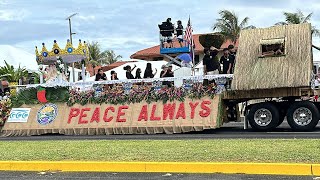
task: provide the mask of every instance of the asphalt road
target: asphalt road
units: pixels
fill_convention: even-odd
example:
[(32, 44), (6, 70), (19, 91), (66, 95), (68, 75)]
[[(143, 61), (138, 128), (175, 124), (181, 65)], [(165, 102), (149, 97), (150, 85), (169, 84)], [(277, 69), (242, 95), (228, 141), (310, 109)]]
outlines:
[(313, 131), (309, 132), (297, 132), (293, 131), (286, 122), (285, 122), (275, 130), (268, 132), (262, 132), (256, 131), (250, 128), (246, 130), (243, 129), (243, 123), (237, 122), (238, 123), (232, 122), (234, 123), (227, 123), (222, 127), (218, 129), (212, 129), (199, 132), (192, 132), (181, 134), (168, 134), (128, 135), (108, 135), (86, 136), (72, 136), (53, 134), (37, 136), (25, 137), (0, 137), (0, 141), (28, 140), (36, 140), (34, 141), (43, 140), (99, 140), (103, 139), (110, 140), (165, 140), (188, 139), (236, 139), (242, 138), (249, 139), (260, 138), (283, 139), (308, 138), (312, 139), (316, 139), (320, 138), (320, 123)]
[(251, 175), (235, 174), (231, 175), (221, 174), (181, 174), (159, 173), (88, 173), (54, 172), (6, 172), (0, 171), (0, 178), (7, 180), (26, 180), (24, 179), (33, 180), (42, 180), (61, 179), (68, 180), (68, 179), (72, 180), (76, 179), (83, 180), (81, 179), (89, 180), (93, 179), (94, 180), (104, 179), (113, 180), (257, 180), (314, 180), (318, 179), (317, 177), (307, 176), (286, 176), (264, 175)]

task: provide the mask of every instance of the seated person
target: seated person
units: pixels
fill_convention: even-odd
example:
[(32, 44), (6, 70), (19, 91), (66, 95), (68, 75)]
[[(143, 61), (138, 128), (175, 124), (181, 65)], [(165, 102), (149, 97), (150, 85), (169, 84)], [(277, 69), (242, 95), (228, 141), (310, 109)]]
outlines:
[(273, 54), (278, 55), (283, 55), (284, 53), (284, 49), (282, 44), (277, 44), (274, 50), (275, 53)]
[(267, 45), (264, 47), (263, 48), (262, 56), (261, 57), (269, 56), (278, 55), (283, 55), (284, 53), (284, 48), (282, 44), (275, 44), (271, 45)]
[(100, 81), (107, 80), (106, 74), (105, 74), (101, 68), (97, 71), (99, 72), (96, 74), (95, 81)]

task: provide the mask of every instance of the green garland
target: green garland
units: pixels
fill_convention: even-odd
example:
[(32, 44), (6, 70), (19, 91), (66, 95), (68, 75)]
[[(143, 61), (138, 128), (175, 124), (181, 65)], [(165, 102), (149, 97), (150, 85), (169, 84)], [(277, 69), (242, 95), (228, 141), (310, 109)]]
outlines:
[[(134, 88), (126, 95), (123, 90), (115, 89), (110, 89), (104, 90), (101, 94), (97, 94), (94, 89), (86, 91), (80, 91), (77, 89), (71, 89), (64, 87), (46, 88), (46, 98), (48, 102), (55, 103), (65, 103), (69, 106), (76, 104), (86, 105), (87, 104), (104, 104), (102, 103), (111, 104), (123, 104), (138, 103), (144, 101), (148, 103), (156, 102), (161, 101), (165, 103), (169, 101), (183, 101), (187, 98), (194, 99), (200, 99), (205, 96), (209, 96), (213, 98), (215, 94), (215, 87), (211, 86), (202, 86), (202, 84), (195, 84), (189, 89), (185, 89), (182, 87), (178, 88), (174, 87), (168, 88), (163, 88), (159, 90), (155, 90), (147, 86), (139, 86), (138, 88)], [(21, 91), (15, 96), (11, 97), (12, 101), (13, 107), (19, 107), (24, 104), (40, 104), (37, 98), (37, 88), (29, 88)]]

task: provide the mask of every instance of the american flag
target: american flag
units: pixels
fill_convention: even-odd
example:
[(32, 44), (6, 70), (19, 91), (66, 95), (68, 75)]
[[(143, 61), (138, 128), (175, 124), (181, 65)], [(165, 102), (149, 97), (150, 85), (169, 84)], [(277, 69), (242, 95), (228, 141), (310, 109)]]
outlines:
[(191, 25), (190, 16), (188, 22), (186, 29), (186, 33), (185, 38), (188, 44), (192, 46), (193, 46), (192, 31), (193, 31)]

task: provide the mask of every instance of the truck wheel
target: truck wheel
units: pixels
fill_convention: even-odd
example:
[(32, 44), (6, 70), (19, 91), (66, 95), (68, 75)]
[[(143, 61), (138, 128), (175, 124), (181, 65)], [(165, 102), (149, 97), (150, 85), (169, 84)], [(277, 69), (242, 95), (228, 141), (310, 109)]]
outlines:
[(274, 128), (278, 125), (279, 121), (279, 112), (275, 105), (274, 105), (270, 103), (262, 103), (254, 105), (253, 105), (251, 109), (250, 109), (247, 117), (250, 124), (252, 128), (259, 130), (270, 130)]
[(316, 106), (312, 103), (308, 101), (300, 101), (302, 102), (297, 102), (290, 106), (287, 113), (287, 119), (288, 123), (292, 129), (297, 130), (301, 130), (305, 131), (312, 130), (318, 123), (320, 117), (319, 112), (319, 111)]

